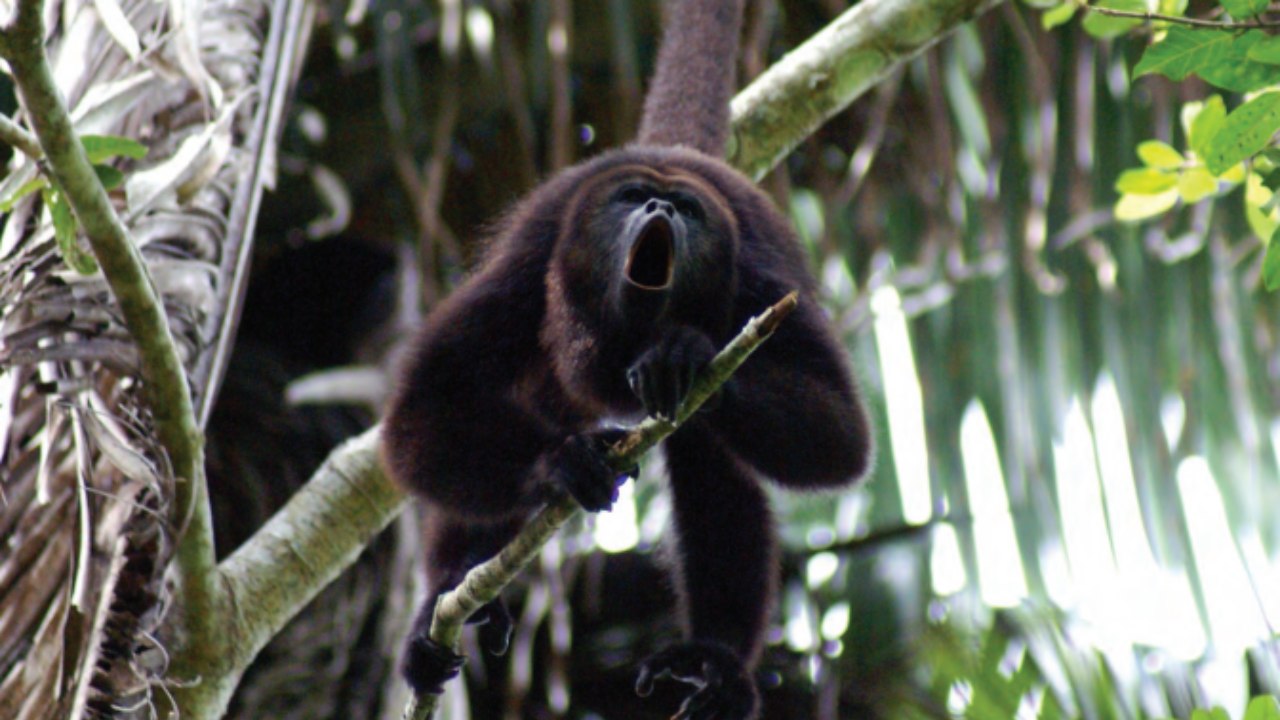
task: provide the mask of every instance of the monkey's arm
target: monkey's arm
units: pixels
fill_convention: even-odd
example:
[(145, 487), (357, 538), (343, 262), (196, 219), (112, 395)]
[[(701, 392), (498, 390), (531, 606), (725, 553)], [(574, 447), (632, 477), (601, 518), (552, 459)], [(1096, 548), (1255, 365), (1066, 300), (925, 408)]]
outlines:
[(706, 418), (737, 455), (780, 484), (798, 488), (838, 487), (860, 478), (868, 468), (873, 452), (868, 421), (851, 376), (845, 354), (832, 336), (822, 312), (811, 293), (803, 293), (796, 311), (778, 330), (776, 338), (749, 359), (722, 392), (721, 402)]
[(563, 441), (564, 435), (549, 418), (518, 402), (515, 384), (541, 356), (537, 336), (543, 313), (542, 280), (534, 266), (523, 272), (519, 263), (497, 262), (470, 280), (433, 313), (415, 342), (384, 424), (384, 455), (389, 472), (399, 483), (443, 507), (472, 517), (499, 518), (535, 505), (538, 476), (534, 471), (540, 457)]
[(457, 291), (430, 318), (417, 340), (384, 424), (384, 458), (393, 479), (438, 505), (469, 519), (498, 520), (521, 514), (545, 502), (553, 490), (566, 489), (586, 510), (599, 511), (613, 504), (617, 477), (604, 460), (608, 442), (617, 438), (608, 431), (580, 432), (581, 419), (551, 375), (539, 337), (545, 307), (545, 262), (527, 249), (537, 243), (513, 243), (526, 253), (501, 257)]

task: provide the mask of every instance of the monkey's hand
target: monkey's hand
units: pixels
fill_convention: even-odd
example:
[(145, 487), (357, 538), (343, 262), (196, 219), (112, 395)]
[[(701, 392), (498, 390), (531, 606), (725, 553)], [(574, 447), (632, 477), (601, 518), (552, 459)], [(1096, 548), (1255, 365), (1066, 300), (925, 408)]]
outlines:
[(671, 679), (694, 687), (672, 720), (756, 720), (760, 703), (755, 685), (743, 664), (731, 650), (717, 643), (701, 641), (690, 641), (673, 645), (651, 656), (642, 663), (636, 683), (636, 693), (645, 698), (651, 694), (655, 679)]
[(675, 419), (677, 410), (699, 374), (715, 356), (716, 349), (709, 337), (699, 331), (685, 326), (677, 326), (666, 333), (664, 337), (643, 353), (628, 369), (626, 375), (629, 386), (640, 401), (648, 415), (670, 421)]
[(609, 509), (617, 499), (620, 486), (628, 479), (638, 474), (638, 468), (632, 468), (620, 473), (611, 468), (607, 459), (611, 446), (623, 438), (628, 431), (620, 429), (605, 429), (570, 435), (561, 446), (544, 458), (546, 475), (551, 484), (565, 490), (588, 512), (597, 512)]

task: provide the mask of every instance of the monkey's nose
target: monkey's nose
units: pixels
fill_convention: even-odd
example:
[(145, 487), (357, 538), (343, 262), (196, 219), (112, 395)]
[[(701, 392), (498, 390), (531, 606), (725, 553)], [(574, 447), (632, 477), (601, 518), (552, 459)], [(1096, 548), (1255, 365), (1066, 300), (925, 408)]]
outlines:
[(654, 199), (650, 199), (645, 206), (645, 212), (652, 214), (660, 211), (665, 213), (669, 217), (675, 217), (675, 209), (673, 205), (666, 201)]

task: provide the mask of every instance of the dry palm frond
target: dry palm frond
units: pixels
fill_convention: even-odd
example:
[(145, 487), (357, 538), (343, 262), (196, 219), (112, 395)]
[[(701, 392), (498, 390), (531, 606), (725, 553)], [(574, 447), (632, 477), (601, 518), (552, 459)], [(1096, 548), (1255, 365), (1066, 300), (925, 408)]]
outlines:
[[(17, 199), (0, 230), (0, 539), (0, 717), (18, 719), (146, 716), (155, 693), (162, 692), (165, 651), (153, 638), (166, 612), (164, 576), (174, 542), (169, 510), (174, 479), (156, 441), (139, 385), (136, 354), (101, 274), (80, 275), (62, 260), (40, 192)], [(148, 158), (119, 167), (128, 179), (112, 197), (148, 264), (188, 371), (200, 418), (207, 416), (232, 331), (260, 189), (272, 179), (278, 119), (309, 20), (301, 2), (286, 0), (93, 0), (50, 0), (45, 9), (48, 49), (56, 78), (80, 133), (129, 137), (149, 147)], [(0, 200), (10, 199), (39, 173), (33, 161), (19, 155), (0, 186)]]

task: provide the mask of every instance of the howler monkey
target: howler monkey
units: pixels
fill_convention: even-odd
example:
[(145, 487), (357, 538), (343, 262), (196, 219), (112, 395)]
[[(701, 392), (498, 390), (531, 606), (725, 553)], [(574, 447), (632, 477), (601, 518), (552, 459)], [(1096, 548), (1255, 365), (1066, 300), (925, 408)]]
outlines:
[[(563, 490), (592, 513), (611, 507), (619, 480), (604, 462), (608, 442), (622, 436), (601, 422), (673, 415), (695, 376), (744, 323), (790, 291), (800, 290), (799, 307), (721, 390), (712, 407), (699, 412), (664, 442), (674, 514), (674, 573), (688, 637), (643, 662), (636, 690), (646, 696), (655, 679), (669, 678), (694, 685), (681, 717), (735, 720), (756, 717), (759, 701), (750, 672), (760, 654), (775, 583), (775, 538), (761, 477), (791, 489), (843, 487), (864, 475), (872, 451), (870, 430), (843, 352), (827, 326), (802, 254), (785, 219), (752, 183), (719, 159), (725, 145), (743, 0), (673, 0), (637, 143), (596, 157), (547, 180), (519, 203), (498, 232), (480, 269), (430, 315), (410, 354), (384, 426), (384, 460), (392, 477), (423, 499), (429, 592), (409, 639), (403, 671), (416, 692), (437, 692), (463, 660), (428, 638), (434, 600), (510, 540), (535, 509)], [(482, 640), (490, 650), (505, 650), (511, 621), (500, 601), (481, 609)]]

